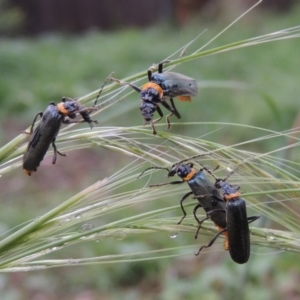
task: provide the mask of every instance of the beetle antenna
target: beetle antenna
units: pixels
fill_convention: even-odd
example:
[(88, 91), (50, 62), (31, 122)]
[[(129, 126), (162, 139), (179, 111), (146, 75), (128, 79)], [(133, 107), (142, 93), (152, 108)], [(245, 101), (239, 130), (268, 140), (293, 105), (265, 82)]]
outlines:
[(151, 169), (163, 169), (168, 171), (169, 172), (171, 171), (167, 168), (159, 167), (150, 167), (146, 169), (137, 177), (137, 179), (142, 176), (145, 172)]
[(121, 80), (111, 77), (108, 79), (112, 82), (115, 82), (121, 85), (127, 85), (131, 87), (136, 91), (140, 93), (141, 91), (141, 89), (135, 85), (131, 83), (123, 81), (122, 82)]
[(111, 77), (114, 73), (113, 71), (112, 73), (110, 73), (104, 82), (99, 91), (95, 101), (94, 103), (94, 107), (95, 106), (100, 96), (100, 94), (101, 94), (104, 87), (110, 79)]
[(225, 181), (232, 175), (233, 175), (238, 168), (235, 168), (235, 169), (229, 172), (227, 176), (222, 180)]
[(199, 157), (210, 155), (210, 151), (209, 153), (205, 153), (196, 155), (183, 160), (177, 163), (177, 164), (181, 164), (188, 161), (192, 160)]
[(216, 181), (220, 179), (218, 178), (214, 175), (214, 172), (218, 169), (219, 169), (220, 166), (218, 165), (213, 169), (212, 170), (208, 168), (201, 163), (197, 161), (198, 164), (202, 166), (203, 170), (204, 170), (212, 176)]

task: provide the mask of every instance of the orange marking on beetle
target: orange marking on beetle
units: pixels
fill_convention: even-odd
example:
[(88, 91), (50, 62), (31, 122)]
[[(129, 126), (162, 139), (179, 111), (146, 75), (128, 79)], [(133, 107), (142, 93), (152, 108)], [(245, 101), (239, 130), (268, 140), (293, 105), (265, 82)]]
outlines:
[[(219, 226), (215, 223), (215, 225), (218, 229), (220, 231), (224, 229), (225, 228), (223, 228)], [(224, 236), (228, 237), (228, 232), (226, 231), (222, 233)]]
[(68, 115), (69, 112), (68, 111), (64, 106), (64, 103), (62, 102), (60, 103), (59, 104), (58, 102), (57, 107), (59, 111), (60, 112), (64, 115)]
[(195, 169), (191, 169), (191, 171), (187, 176), (183, 178), (184, 181), (188, 181), (196, 174), (196, 170)]
[(177, 98), (181, 101), (186, 101), (191, 102), (192, 100), (190, 96), (178, 96)]
[(147, 82), (149, 83), (144, 84), (141, 89), (144, 90), (149, 89), (147, 88), (152, 88), (156, 90), (159, 94), (159, 97), (162, 98), (163, 96), (163, 90), (160, 86), (155, 83), (151, 82)]
[(26, 174), (30, 176), (32, 175), (30, 174), (36, 171), (30, 170), (23, 169), (25, 173)]
[(229, 250), (229, 247), (228, 236), (225, 236), (225, 238), (223, 244), (224, 250)]
[[(221, 234), (224, 235), (225, 239), (224, 238), (223, 246), (225, 250), (229, 250), (228, 235), (228, 231), (226, 231)], [(215, 223), (215, 225), (218, 229), (220, 231), (224, 229), (225, 228), (223, 228), (219, 226)]]
[(234, 193), (233, 193), (229, 195), (224, 195), (224, 197), (226, 201), (230, 201), (234, 198), (236, 198), (240, 197), (241, 194), (238, 192)]

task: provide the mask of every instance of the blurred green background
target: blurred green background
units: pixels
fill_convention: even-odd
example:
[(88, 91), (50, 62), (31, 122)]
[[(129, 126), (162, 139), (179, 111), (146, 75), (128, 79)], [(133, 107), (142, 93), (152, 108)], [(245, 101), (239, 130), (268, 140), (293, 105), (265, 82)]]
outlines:
[[(244, 11), (246, 6), (237, 6), (235, 1), (228, 1), (228, 7), (209, 18), (205, 10), (192, 14), (183, 22), (173, 18), (157, 21), (142, 28), (131, 26), (104, 31), (93, 29), (80, 33), (61, 32), (57, 30), (31, 35), (19, 29), (25, 28), (26, 16), (22, 10), (13, 11), (14, 6), (4, 6), (3, 0), (0, 4), (16, 18), (13, 24), (2, 23), (0, 42), (0, 95), (1, 145), (5, 144), (31, 124), (33, 117), (51, 101), (58, 102), (62, 96), (79, 97), (99, 88), (108, 74), (114, 71), (117, 78), (122, 78), (145, 70), (154, 63), (158, 63), (207, 29), (187, 51), (187, 55), (201, 47)], [(72, 299), (81, 300), (106, 299), (193, 299), (300, 299), (298, 255), (291, 253), (276, 253), (271, 249), (263, 249), (253, 246), (251, 260), (245, 265), (234, 264), (222, 249), (221, 240), (208, 252), (197, 258), (193, 254), (174, 259), (118, 264), (62, 268), (22, 273), (0, 274), (0, 289), (1, 299)], [(299, 57), (300, 39), (290, 39), (213, 55), (182, 64), (174, 70), (197, 79), (200, 89), (199, 95), (190, 103), (177, 102), (177, 107), (182, 116), (182, 120), (172, 119), (174, 132), (195, 137), (201, 136), (221, 127), (217, 125), (199, 127), (191, 126), (180, 126), (180, 121), (227, 122), (257, 126), (276, 131), (287, 130), (297, 125), (298, 107), (300, 91), (299, 78), (300, 62)], [(0, 178), (2, 208), (0, 214), (0, 231), (3, 232), (21, 223), (38, 216), (96, 181), (112, 174), (131, 160), (127, 157), (105, 150), (94, 148), (70, 153), (67, 158), (77, 163), (67, 165), (59, 162), (52, 167), (50, 156), (46, 158), (39, 169), (38, 176), (26, 177), (19, 168)], [(299, 25), (300, 5), (283, 12), (256, 9), (212, 43), (209, 47), (214, 47)], [(174, 239), (158, 234), (154, 236), (100, 242), (86, 242), (73, 249), (68, 248), (54, 254), (55, 257), (89, 257), (129, 250), (135, 251), (155, 245), (164, 248), (176, 245), (183, 245), (192, 236), (181, 236)], [(139, 94), (133, 94), (126, 99), (111, 107), (102, 118), (101, 114), (97, 116), (100, 126), (127, 126), (140, 125), (143, 121), (139, 111)], [(255, 130), (242, 130), (238, 127), (225, 127), (207, 138), (226, 145), (255, 138), (263, 134)], [(247, 146), (248, 150), (263, 152), (278, 148), (289, 142), (283, 139), (275, 142), (264, 141)], [(299, 151), (289, 152), (289, 158), (299, 161)], [(141, 207), (137, 209), (152, 209), (164, 203), (151, 203), (151, 207)], [(82, 177), (81, 169), (89, 170)], [(107, 218), (119, 219), (116, 214)], [(164, 125), (157, 130), (166, 130)]]

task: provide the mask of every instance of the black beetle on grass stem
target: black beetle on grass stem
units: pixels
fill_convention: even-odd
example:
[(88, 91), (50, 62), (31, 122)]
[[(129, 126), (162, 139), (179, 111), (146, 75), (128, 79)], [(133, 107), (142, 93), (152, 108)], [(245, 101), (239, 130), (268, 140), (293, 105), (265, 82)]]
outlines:
[[(63, 97), (60, 103), (56, 104), (52, 102), (48, 105), (45, 111), (38, 113), (34, 119), (29, 133), (31, 136), (27, 149), (23, 157), (23, 168), (26, 174), (30, 175), (35, 172), (43, 159), (51, 144), (54, 149), (54, 155), (52, 160), (52, 164), (56, 164), (57, 154), (63, 156), (67, 155), (58, 151), (55, 144), (55, 140), (62, 124), (79, 123), (87, 122), (92, 130), (93, 126), (93, 123), (98, 123), (98, 120), (91, 120), (90, 113), (97, 110), (96, 105), (103, 88), (108, 80), (108, 77), (100, 89), (92, 108), (86, 108), (82, 106), (74, 99)], [(39, 116), (42, 118), (40, 122), (34, 130), (33, 130), (35, 122)], [(82, 120), (69, 120), (71, 119), (75, 119), (77, 114), (81, 114)]]

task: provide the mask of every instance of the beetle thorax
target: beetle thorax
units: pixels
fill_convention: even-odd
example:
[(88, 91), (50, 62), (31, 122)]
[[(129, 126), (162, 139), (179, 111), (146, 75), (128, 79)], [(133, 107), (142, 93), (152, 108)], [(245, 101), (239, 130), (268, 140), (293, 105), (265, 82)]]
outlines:
[(161, 87), (155, 83), (150, 82), (145, 84), (142, 87), (140, 95), (141, 95), (141, 99), (144, 101), (149, 101), (153, 102), (158, 103), (160, 102), (163, 96), (163, 91)]

